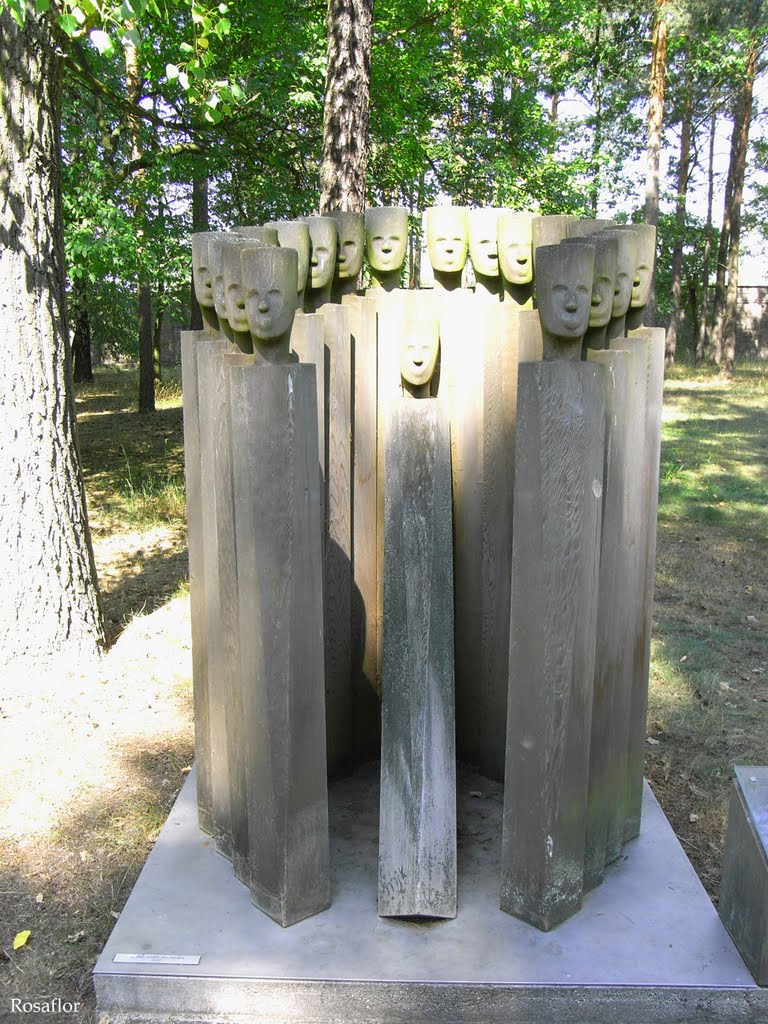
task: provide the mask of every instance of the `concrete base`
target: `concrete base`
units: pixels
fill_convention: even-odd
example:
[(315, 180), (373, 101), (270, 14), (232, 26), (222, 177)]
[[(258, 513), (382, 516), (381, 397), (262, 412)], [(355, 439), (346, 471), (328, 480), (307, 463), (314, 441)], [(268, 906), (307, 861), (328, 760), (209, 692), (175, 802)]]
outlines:
[[(455, 920), (417, 923), (376, 917), (378, 766), (372, 764), (330, 789), (333, 906), (328, 910), (284, 930), (251, 905), (248, 891), (197, 824), (193, 780), (187, 781), (94, 971), (98, 1008), (115, 1024), (230, 1022), (245, 1024), (368, 1022), (377, 1024), (439, 1020), (448, 1024), (531, 1024), (563, 1019), (572, 1024), (750, 1024), (768, 1019), (768, 991), (756, 987), (653, 796), (646, 786), (642, 834), (607, 871), (603, 884), (585, 897), (582, 911), (546, 935), (499, 910), (502, 787), (474, 774), (458, 772), (458, 915)], [(123, 954), (150, 956), (155, 962), (114, 962)], [(199, 963), (173, 963), (181, 956)]]

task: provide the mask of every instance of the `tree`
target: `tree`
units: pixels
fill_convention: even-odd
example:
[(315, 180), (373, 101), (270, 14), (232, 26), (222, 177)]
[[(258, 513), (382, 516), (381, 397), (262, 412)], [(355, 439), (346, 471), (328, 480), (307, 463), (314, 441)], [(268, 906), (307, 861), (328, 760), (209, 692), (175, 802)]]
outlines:
[(21, 26), (6, 7), (0, 11), (0, 79), (3, 103), (0, 118), (0, 161), (3, 202), (0, 226), (0, 282), (5, 340), (0, 352), (0, 370), (4, 383), (0, 403), (3, 437), (0, 447), (0, 461), (4, 482), (0, 537), (3, 585), (0, 600), (0, 650), (5, 661), (64, 653), (69, 659), (94, 657), (104, 645), (104, 634), (82, 480), (78, 463), (64, 281), (60, 180), (59, 131), (62, 71), (61, 42), (52, 12), (37, 13), (31, 5)]

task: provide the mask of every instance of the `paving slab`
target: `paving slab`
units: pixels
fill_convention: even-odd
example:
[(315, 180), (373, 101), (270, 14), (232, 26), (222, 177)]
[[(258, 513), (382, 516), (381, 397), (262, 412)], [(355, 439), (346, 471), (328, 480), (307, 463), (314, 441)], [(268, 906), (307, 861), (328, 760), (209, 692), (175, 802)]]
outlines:
[(458, 916), (453, 920), (417, 923), (377, 917), (378, 764), (371, 764), (330, 788), (332, 907), (284, 930), (252, 905), (247, 888), (234, 878), (231, 866), (197, 825), (193, 776), (186, 783), (93, 972), (99, 1009), (114, 1024), (203, 1024), (250, 1024), (420, 1021), (535, 1024), (561, 1018), (572, 1024), (755, 1024), (768, 1021), (768, 991), (756, 986), (651, 792), (645, 787), (642, 830), (607, 870), (602, 884), (585, 896), (582, 911), (547, 934), (499, 910), (502, 786), (463, 769), (458, 774)]

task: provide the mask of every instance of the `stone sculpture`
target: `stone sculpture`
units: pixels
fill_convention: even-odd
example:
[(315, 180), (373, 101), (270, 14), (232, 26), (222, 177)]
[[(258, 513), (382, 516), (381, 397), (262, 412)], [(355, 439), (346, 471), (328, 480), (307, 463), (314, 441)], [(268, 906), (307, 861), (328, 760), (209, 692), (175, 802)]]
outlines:
[(253, 351), (258, 361), (271, 362), (288, 362), (290, 358), (290, 335), (296, 312), (296, 305), (298, 274), (298, 256), (296, 250), (267, 247), (244, 246), (240, 251), (242, 277), (244, 313), (253, 343)]
[(305, 309), (310, 313), (331, 300), (331, 287), (335, 269), (338, 238), (336, 223), (332, 217), (306, 217), (310, 238), (310, 261), (309, 278), (305, 296)]
[(594, 250), (590, 245), (574, 245), (570, 246), (552, 245), (539, 247), (536, 258), (537, 302), (542, 328), (545, 360), (558, 358), (581, 359), (581, 342), (588, 326), (592, 292), (592, 282), (595, 258)]
[(655, 226), (644, 224), (632, 224), (620, 229), (634, 231), (637, 238), (637, 250), (633, 277), (632, 290), (629, 309), (626, 320), (626, 327), (627, 331), (642, 327), (644, 318), (644, 311), (649, 299), (655, 261), (656, 231)]
[(449, 918), (456, 916), (456, 796), (455, 771), (450, 439), (447, 415), (439, 400), (426, 398), (437, 358), (437, 321), (404, 321), (400, 360), (403, 382), (417, 400), (395, 402), (388, 420), (385, 453), (383, 676), (378, 909), (379, 916)]
[(208, 248), (210, 233), (206, 232), (192, 233), (193, 281), (196, 299), (200, 308), (203, 320), (206, 326), (212, 330), (217, 331), (219, 327), (218, 319), (215, 309), (213, 290), (213, 276), (210, 266), (210, 261)]
[(499, 266), (503, 282), (504, 298), (523, 308), (532, 308), (533, 276), (532, 227), (533, 215), (529, 213), (511, 211), (501, 213), (498, 220), (497, 235)]
[(215, 309), (222, 334), (242, 351), (247, 354), (253, 350), (249, 332), (236, 330), (229, 324), (226, 296), (224, 261), (224, 247), (240, 248), (249, 243), (247, 239), (233, 233), (212, 233), (209, 238), (208, 248), (210, 268), (212, 275), (212, 286)]
[(342, 296), (355, 293), (358, 286), (358, 279), (362, 269), (365, 252), (365, 222), (363, 213), (343, 211), (332, 211), (329, 215), (336, 223), (338, 238), (333, 286), (334, 300), (340, 302)]
[(611, 319), (607, 328), (607, 342), (626, 336), (626, 315), (630, 305), (637, 259), (638, 238), (635, 230), (612, 228), (606, 230), (606, 234), (615, 236), (618, 240), (616, 284), (614, 291), (614, 299)]
[(279, 245), (283, 248), (291, 248), (296, 250), (298, 257), (298, 290), (297, 309), (302, 310), (304, 305), (304, 295), (307, 283), (310, 253), (310, 239), (308, 226), (305, 221), (295, 220), (286, 220), (267, 223), (265, 228), (271, 228), (277, 231)]
[(365, 214), (366, 251), (373, 287), (381, 288), (388, 292), (399, 288), (408, 242), (408, 212), (403, 207), (370, 207)]
[(498, 301), (501, 294), (501, 281), (499, 273), (499, 255), (497, 234), (499, 215), (499, 210), (492, 208), (469, 209), (468, 216), (468, 246), (476, 281), (475, 292), (477, 296)]
[(427, 208), (425, 217), (428, 255), (434, 272), (435, 288), (444, 291), (453, 291), (462, 287), (462, 273), (467, 258), (469, 241), (467, 208), (446, 206)]
[(588, 244), (594, 249), (595, 255), (592, 292), (588, 327), (583, 339), (583, 354), (589, 349), (598, 350), (607, 348), (606, 331), (611, 318), (618, 265), (618, 242), (615, 236), (601, 232), (583, 236), (577, 235), (564, 240), (561, 244), (567, 246)]

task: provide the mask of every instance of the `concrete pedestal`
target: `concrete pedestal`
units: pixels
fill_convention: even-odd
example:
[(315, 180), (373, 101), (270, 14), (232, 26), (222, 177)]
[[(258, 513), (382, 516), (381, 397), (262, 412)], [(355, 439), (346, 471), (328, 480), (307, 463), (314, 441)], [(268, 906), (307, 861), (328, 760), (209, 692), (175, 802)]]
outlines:
[(197, 825), (193, 779), (187, 781), (97, 965), (94, 976), (99, 1009), (115, 1024), (172, 1024), (230, 1021), (239, 1024), (393, 1022), (439, 1020), (457, 1024), (547, 1024), (561, 1019), (573, 1024), (752, 1024), (768, 1017), (768, 991), (756, 987), (650, 791), (646, 789), (641, 835), (607, 871), (603, 884), (585, 897), (581, 912), (546, 935), (497, 909), (502, 788), (478, 776), (459, 772), (458, 916), (455, 920), (429, 924), (380, 919), (376, 915), (378, 768), (375, 764), (330, 790), (333, 903), (330, 909), (285, 931), (251, 906), (249, 894)]

